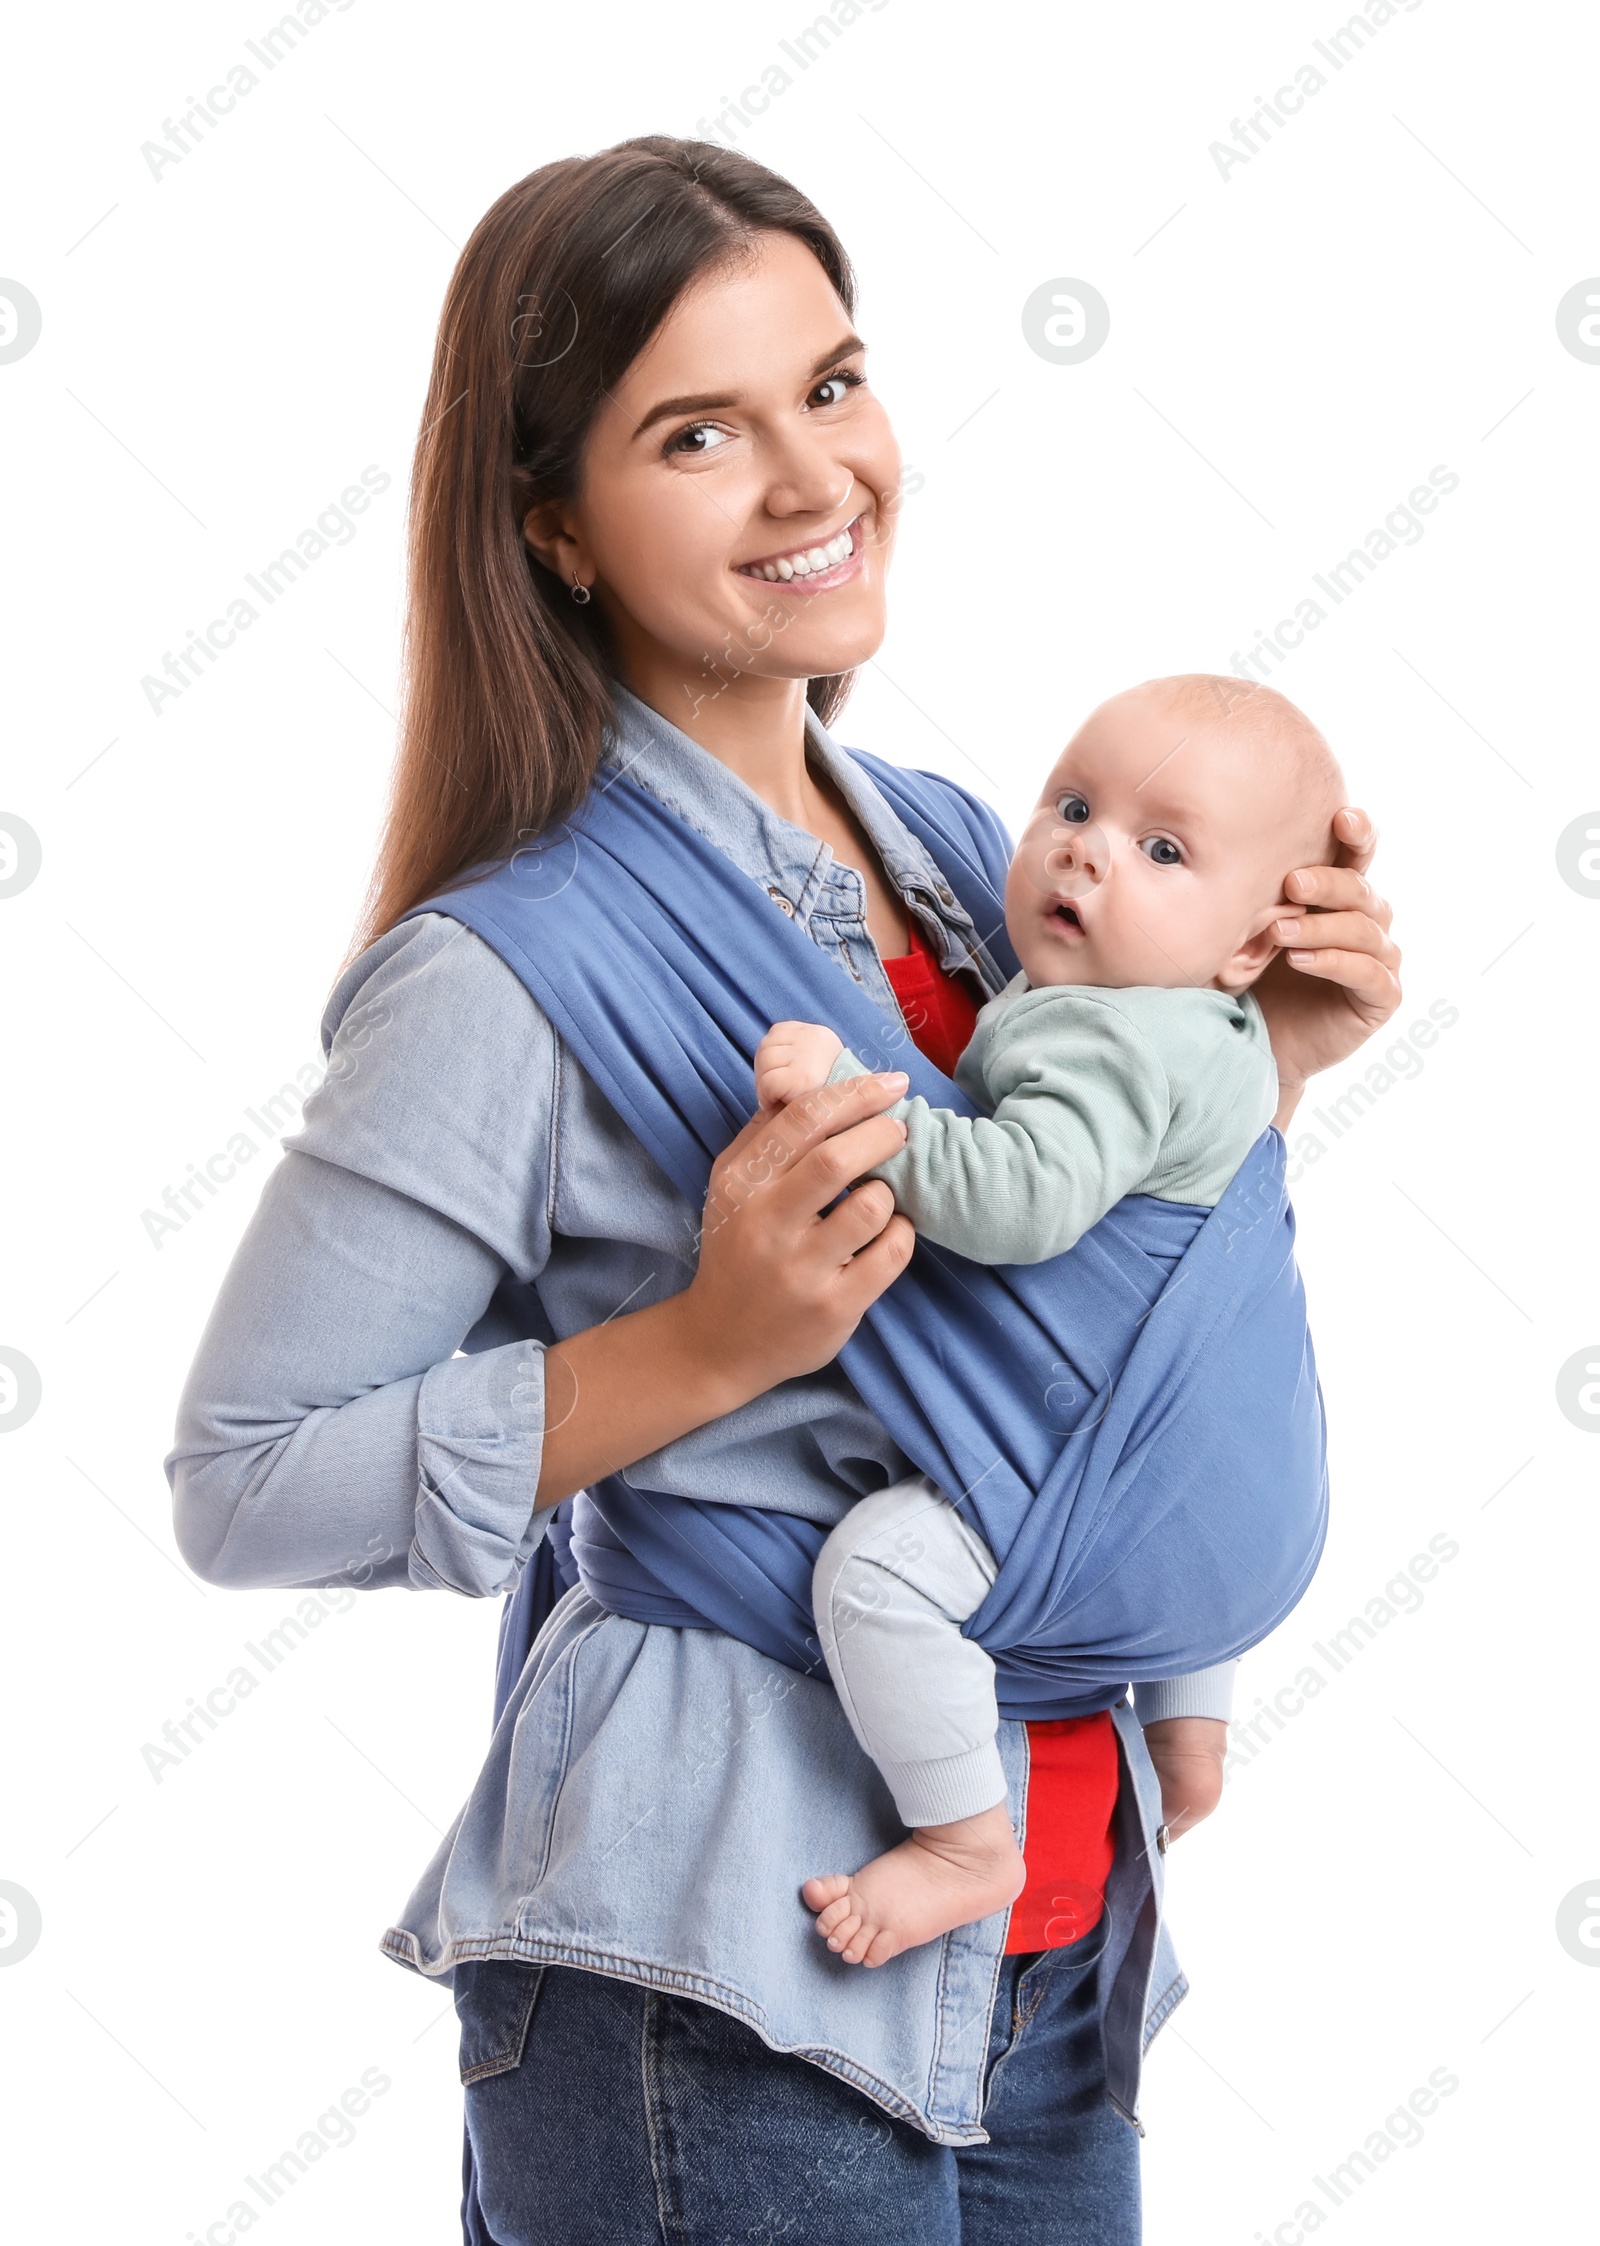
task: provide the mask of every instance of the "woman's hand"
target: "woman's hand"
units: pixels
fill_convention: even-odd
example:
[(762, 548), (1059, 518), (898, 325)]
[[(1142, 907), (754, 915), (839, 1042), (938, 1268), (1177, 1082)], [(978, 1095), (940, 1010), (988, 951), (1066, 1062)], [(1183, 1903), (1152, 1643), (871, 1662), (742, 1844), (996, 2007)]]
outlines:
[(1336, 865), (1301, 869), (1287, 876), (1285, 895), (1309, 909), (1303, 917), (1279, 919), (1274, 932), (1284, 947), (1253, 988), (1268, 1025), (1282, 1095), (1274, 1121), (1281, 1130), (1296, 1109), (1308, 1078), (1346, 1058), (1394, 1013), (1400, 1002), (1399, 950), (1388, 934), (1392, 910), (1364, 878), (1376, 847), (1377, 833), (1365, 812), (1347, 806), (1336, 815), (1334, 830), (1340, 846)]
[(881, 1111), (904, 1096), (909, 1080), (899, 1073), (859, 1077), (803, 1094), (777, 1113), (755, 1116), (716, 1163), (707, 1197), (697, 1274), (683, 1301), (684, 1314), (707, 1361), (724, 1368), (743, 1402), (783, 1379), (818, 1369), (837, 1355), (870, 1304), (907, 1267), (914, 1244), (913, 1227), (895, 1212), (892, 1190), (879, 1180), (846, 1189), (905, 1145), (905, 1125)]
[(907, 1078), (898, 1074), (861, 1076), (818, 1090), (777, 1113), (754, 1117), (716, 1163), (707, 1199), (697, 1272), (689, 1287), (666, 1301), (585, 1330), (545, 1352), (545, 1433), (536, 1504), (550, 1506), (790, 1379), (829, 1364), (854, 1331), (866, 1309), (907, 1266), (915, 1234), (882, 1181), (853, 1182), (901, 1149), (905, 1125), (883, 1111), (905, 1095)]

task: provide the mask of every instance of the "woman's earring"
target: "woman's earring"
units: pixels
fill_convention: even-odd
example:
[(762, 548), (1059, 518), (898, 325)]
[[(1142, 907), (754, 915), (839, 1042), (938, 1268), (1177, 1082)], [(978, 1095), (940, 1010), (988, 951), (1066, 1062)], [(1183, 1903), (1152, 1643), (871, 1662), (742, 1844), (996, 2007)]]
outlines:
[(589, 603), (592, 597), (590, 589), (575, 578), (571, 587), (571, 598), (577, 605), (585, 605)]

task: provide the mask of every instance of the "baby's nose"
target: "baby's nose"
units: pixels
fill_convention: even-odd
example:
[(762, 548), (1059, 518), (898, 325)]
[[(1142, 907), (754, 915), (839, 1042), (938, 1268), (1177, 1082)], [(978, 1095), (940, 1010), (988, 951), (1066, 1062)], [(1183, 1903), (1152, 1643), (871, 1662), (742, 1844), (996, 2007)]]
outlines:
[(1070, 825), (1063, 823), (1055, 828), (1052, 848), (1047, 859), (1047, 869), (1052, 880), (1070, 893), (1080, 893), (1099, 885), (1108, 869), (1110, 854), (1105, 835), (1098, 825)]

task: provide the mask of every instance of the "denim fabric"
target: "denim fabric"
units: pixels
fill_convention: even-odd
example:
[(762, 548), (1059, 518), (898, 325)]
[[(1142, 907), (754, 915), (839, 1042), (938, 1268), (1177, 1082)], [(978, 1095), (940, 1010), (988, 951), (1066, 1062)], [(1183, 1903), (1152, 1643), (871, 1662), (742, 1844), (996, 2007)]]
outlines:
[(689, 1999), (565, 1968), (493, 1962), (458, 1969), (455, 1989), (472, 2166), (462, 2216), (468, 2246), (891, 2246), (1133, 2246), (1140, 2236), (1138, 2137), (1106, 2099), (1099, 2028), (1100, 1927), (1073, 1946), (1003, 1961), (986, 2056), (985, 2144), (960, 2150), (937, 2146), (815, 2067), (770, 2051), (743, 2025)]
[[(678, 1291), (691, 1279), (698, 1217), (608, 1106), (516, 978), (470, 930), (434, 914), (380, 937), (339, 979), (323, 1021), (330, 1068), (264, 1188), (201, 1340), (167, 1460), (181, 1550), (208, 1581), (243, 1586), (349, 1583), (496, 1595), (515, 1585), (549, 1522), (533, 1509), (542, 1446), (543, 1344)], [(490, 1741), (481, 1776), (383, 1946), (399, 1962), (439, 1980), (483, 1957), (572, 1964), (694, 1997), (743, 2021), (771, 2048), (804, 2053), (900, 2120), (944, 2143), (980, 2142), (980, 2079), (1005, 1930), (1004, 1913), (868, 1975), (840, 1965), (816, 1938), (796, 1893), (807, 1872), (857, 1864), (900, 1837), (890, 1800), (826, 1683), (802, 1679), (726, 1636), (609, 1617), (576, 1591), (550, 1617)], [(780, 1387), (627, 1470), (635, 1487), (787, 1510), (831, 1527), (856, 1499), (905, 1475), (908, 1463), (835, 1365)], [(624, 695), (613, 757), (720, 845), (893, 1014), (894, 998), (866, 926), (860, 879), (634, 698)], [(1183, 1991), (1157, 1912), (1159, 1792), (1134, 1711), (1120, 1708), (1125, 1836), (1110, 1900), (1116, 1923), (1106, 1971), (1109, 2093), (1132, 2114), (1143, 2042)], [(974, 928), (873, 784), (814, 727), (810, 753), (848, 796), (890, 874), (945, 960), (985, 958)], [(1227, 1713), (1232, 1668), (1139, 1691), (1138, 1714)], [(1026, 1732), (1007, 1722), (999, 1735), (1014, 1820), (1026, 1820)]]
[[(796, 1890), (807, 1872), (863, 1863), (903, 1837), (886, 1787), (856, 1746), (835, 1692), (718, 1633), (643, 1624), (607, 1614), (577, 1589), (552, 1614), (499, 1721), (479, 1781), (384, 1946), (394, 1959), (439, 1979), (482, 1957), (577, 1965), (696, 1998), (747, 2023), (770, 2048), (808, 2058), (942, 2143), (981, 2142), (982, 2069), (1008, 1920), (1003, 1911), (867, 1972), (846, 1966), (819, 1941)], [(1186, 1991), (1160, 1919), (1159, 1788), (1132, 1709), (1112, 1710), (1122, 1750), (1113, 1868), (1106, 1890), (1106, 2077), (1109, 2096), (1132, 2118), (1144, 2044)], [(1014, 1823), (1026, 1830), (1027, 1728), (1002, 1722), (998, 1739)]]

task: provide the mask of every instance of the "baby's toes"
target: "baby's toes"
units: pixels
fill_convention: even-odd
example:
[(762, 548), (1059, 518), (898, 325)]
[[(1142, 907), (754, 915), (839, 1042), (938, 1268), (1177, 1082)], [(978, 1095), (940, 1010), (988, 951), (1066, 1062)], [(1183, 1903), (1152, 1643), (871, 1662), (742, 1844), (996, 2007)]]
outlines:
[[(876, 1934), (875, 1929), (857, 1916), (848, 1932), (848, 1938), (840, 1949), (843, 1962), (854, 1965), (866, 1961)], [(840, 1939), (836, 1935), (834, 1943)]]
[(848, 1875), (823, 1875), (808, 1879), (802, 1884), (801, 1896), (807, 1906), (815, 1911), (821, 1911), (846, 1899), (849, 1893), (850, 1883)]
[(815, 1930), (827, 1939), (830, 1947), (843, 1947), (861, 1923), (861, 1913), (848, 1898), (840, 1902), (829, 1902), (829, 1907), (819, 1915)]
[(862, 1922), (859, 1912), (853, 1908), (849, 1908), (846, 1915), (836, 1922), (826, 1937), (829, 1948), (848, 1962), (856, 1962), (854, 1950), (865, 1947), (865, 1937), (862, 1932)]
[(863, 1950), (862, 1962), (869, 1967), (875, 1967), (887, 1962), (900, 1952), (902, 1944), (898, 1936), (892, 1930), (879, 1928)]

